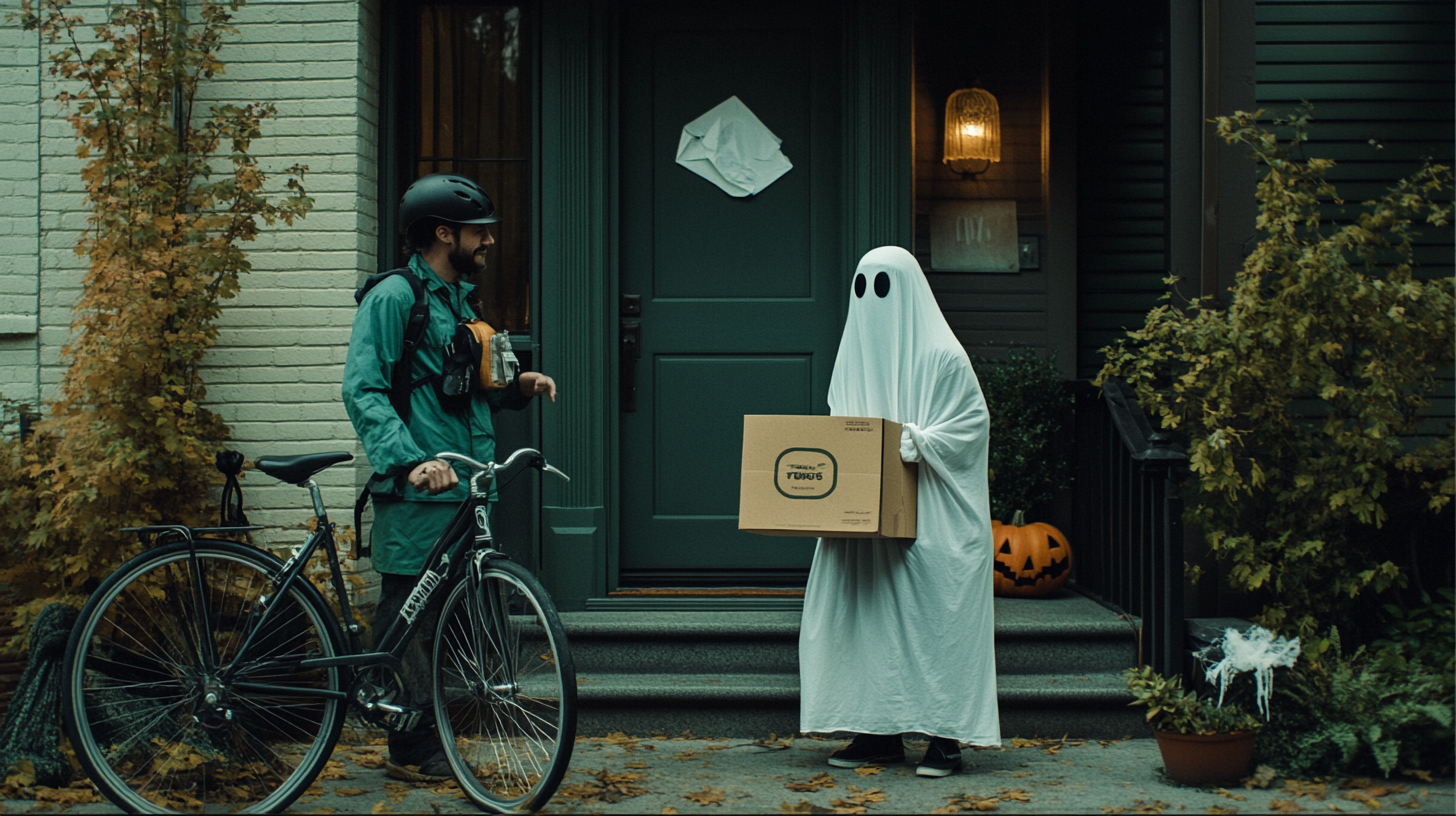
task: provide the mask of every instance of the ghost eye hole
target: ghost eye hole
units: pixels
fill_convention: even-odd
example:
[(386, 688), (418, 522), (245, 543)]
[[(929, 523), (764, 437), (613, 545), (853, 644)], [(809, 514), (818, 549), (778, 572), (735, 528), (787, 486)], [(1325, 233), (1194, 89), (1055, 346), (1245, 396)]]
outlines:
[(875, 294), (882, 299), (888, 295), (890, 288), (890, 278), (886, 272), (882, 271), (876, 275), (874, 283), (874, 288)]
[(855, 278), (854, 285), (855, 296), (858, 298), (863, 298), (866, 288), (866, 281), (865, 276), (861, 273), (857, 273)]

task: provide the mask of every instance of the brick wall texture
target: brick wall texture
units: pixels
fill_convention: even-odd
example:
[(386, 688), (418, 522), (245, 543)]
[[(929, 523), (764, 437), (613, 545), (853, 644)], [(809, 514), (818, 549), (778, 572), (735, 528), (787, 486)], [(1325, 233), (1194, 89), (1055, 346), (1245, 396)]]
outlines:
[[(252, 148), (264, 167), (276, 173), (298, 162), (310, 168), (304, 184), (316, 201), (312, 213), (292, 226), (275, 225), (246, 247), (252, 266), (236, 299), (224, 304), (219, 342), (206, 361), (207, 402), (233, 429), (233, 446), (249, 458), (343, 449), (356, 454), (355, 466), (338, 466), (317, 477), (334, 520), (352, 525), (349, 510), (368, 469), (341, 402), (340, 383), (354, 307), (352, 293), (363, 275), (376, 270), (378, 34), (374, 4), (357, 0), (253, 1), (242, 7), (233, 20), (240, 33), (227, 38), (220, 54), (226, 72), (207, 83), (194, 110), (219, 102), (272, 101), (278, 110)], [(31, 403), (51, 397), (66, 368), (61, 356), (86, 263), (72, 251), (86, 221), (74, 135), (54, 97), (59, 89), (46, 70), (49, 46), (14, 22), (0, 22), (0, 397)], [(263, 537), (270, 544), (297, 543), (302, 522), (310, 515), (305, 492), (253, 472), (243, 480), (247, 512), (253, 522), (277, 527)], [(84, 0), (75, 5), (99, 15), (105, 2)]]

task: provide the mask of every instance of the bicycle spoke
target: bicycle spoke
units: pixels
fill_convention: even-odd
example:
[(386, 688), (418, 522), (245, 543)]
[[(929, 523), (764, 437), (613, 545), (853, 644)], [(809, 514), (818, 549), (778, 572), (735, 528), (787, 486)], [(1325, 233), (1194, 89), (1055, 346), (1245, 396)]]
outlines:
[[(338, 669), (298, 669), (302, 657), (337, 655), (340, 646), (321, 601), (306, 600), (307, 584), (276, 595), (262, 630), (253, 635), (260, 598), (272, 592), (273, 560), (239, 544), (199, 541), (193, 555), (186, 545), (166, 545), (141, 556), (104, 583), (88, 604), (77, 624), (81, 645), (67, 665), (67, 726), (82, 763), (100, 790), (129, 811), (192, 810), (224, 812), (283, 809), (309, 785), (329, 755), (342, 723), (342, 702), (334, 697), (291, 695), (286, 689), (339, 691)], [(240, 660), (269, 664), (244, 673), (249, 681), (274, 684), (285, 688), (250, 692), (216, 670)], [(254, 643), (246, 655), (238, 652), (252, 633)]]
[(558, 784), (568, 762), (574, 733), (566, 730), (574, 720), (574, 678), (558, 623), (543, 616), (540, 604), (550, 602), (533, 578), (512, 563), (486, 566), (478, 580), (472, 577), (454, 589), (442, 613), (436, 643), (436, 715), (455, 772), (468, 796), (487, 809), (526, 810), (542, 807)]

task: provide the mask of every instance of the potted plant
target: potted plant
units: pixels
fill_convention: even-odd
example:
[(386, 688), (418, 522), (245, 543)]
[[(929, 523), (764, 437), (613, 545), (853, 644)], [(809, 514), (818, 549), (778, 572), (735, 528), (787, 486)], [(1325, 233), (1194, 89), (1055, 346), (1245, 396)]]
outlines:
[(991, 418), (991, 444), (989, 454), (993, 543), (995, 550), (995, 593), (1002, 596), (1037, 597), (1053, 594), (1069, 580), (1072, 563), (1071, 549), (1066, 537), (1055, 526), (1043, 522), (1025, 523), (1026, 514), (1046, 505), (1071, 480), (1070, 445), (1058, 443), (1066, 425), (1071, 398), (1059, 376), (1052, 355), (1041, 356), (1028, 347), (1012, 347), (1004, 360), (977, 359), (976, 368)]
[[(1148, 707), (1147, 720), (1151, 723), (1168, 776), (1183, 784), (1198, 787), (1231, 784), (1248, 774), (1255, 739), (1262, 722), (1236, 702), (1225, 703), (1225, 693), (1237, 673), (1254, 672), (1256, 687), (1254, 693), (1259, 711), (1268, 719), (1268, 703), (1272, 690), (1272, 669), (1277, 666), (1292, 666), (1299, 649), (1298, 639), (1275, 638), (1269, 631), (1255, 625), (1246, 634), (1230, 627), (1223, 638), (1195, 654), (1205, 665), (1205, 677), (1220, 688), (1217, 701), (1200, 697), (1197, 693), (1183, 688), (1181, 677), (1166, 678), (1148, 666), (1128, 670), (1123, 674), (1135, 699), (1130, 705)], [(1221, 651), (1222, 658), (1214, 662), (1212, 655)]]

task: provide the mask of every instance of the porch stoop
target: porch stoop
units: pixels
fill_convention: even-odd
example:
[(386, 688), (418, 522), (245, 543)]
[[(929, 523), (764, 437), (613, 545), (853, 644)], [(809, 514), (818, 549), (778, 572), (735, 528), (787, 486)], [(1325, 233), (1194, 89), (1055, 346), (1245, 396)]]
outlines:
[[(652, 734), (744, 737), (794, 733), (798, 727), (798, 611), (592, 611), (562, 613), (578, 676), (579, 735), (599, 736), (618, 731), (636, 735)], [(1085, 596), (1069, 592), (1049, 599), (996, 599), (996, 648), (1002, 736), (1107, 739), (1149, 735), (1139, 711), (1126, 706), (1131, 697), (1119, 673), (1137, 663), (1137, 646), (1132, 624)]]

